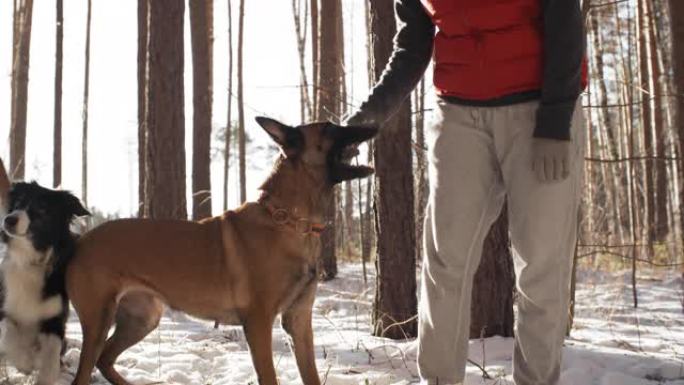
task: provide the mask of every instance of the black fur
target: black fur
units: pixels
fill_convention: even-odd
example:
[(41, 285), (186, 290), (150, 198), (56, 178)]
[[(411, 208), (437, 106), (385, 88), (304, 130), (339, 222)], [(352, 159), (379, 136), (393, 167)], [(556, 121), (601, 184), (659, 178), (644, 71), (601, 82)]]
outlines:
[[(59, 295), (62, 302), (62, 310), (60, 314), (50, 319), (41, 320), (40, 333), (57, 335), (63, 342), (65, 334), (65, 327), (69, 313), (68, 298), (65, 285), (66, 268), (75, 251), (77, 236), (71, 232), (70, 225), (74, 218), (90, 214), (70, 192), (53, 190), (42, 187), (35, 182), (29, 183), (20, 182), (13, 184), (9, 193), (8, 213), (20, 210), (27, 212), (30, 222), (27, 233), (33, 248), (43, 253), (52, 247), (52, 256), (45, 274), (42, 296), (46, 299)], [(3, 231), (2, 235), (3, 241), (9, 245), (11, 237)]]

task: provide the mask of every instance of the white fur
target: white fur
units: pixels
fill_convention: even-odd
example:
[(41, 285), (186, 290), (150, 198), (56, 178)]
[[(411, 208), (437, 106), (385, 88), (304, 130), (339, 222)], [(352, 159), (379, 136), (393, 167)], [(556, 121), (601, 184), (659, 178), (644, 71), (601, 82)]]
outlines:
[[(38, 370), (37, 385), (51, 385), (56, 381), (60, 371), (60, 353), (62, 341), (57, 335), (39, 333), (41, 321), (57, 316), (62, 310), (62, 299), (58, 294), (44, 300), (43, 295), (44, 279), (49, 265), (52, 249), (42, 252), (35, 250), (29, 238), (21, 236), (14, 236), (9, 239), (6, 255), (0, 267), (2, 272), (5, 291), (4, 311), (7, 317), (3, 322), (0, 343), (0, 347), (5, 354), (8, 362), (22, 372), (27, 373)], [(21, 218), (16, 228), (18, 234), (23, 225)]]
[(38, 324), (24, 325), (18, 324), (6, 318), (2, 324), (2, 338), (0, 342), (3, 351), (8, 362), (18, 370), (25, 374), (29, 374), (35, 369), (35, 360), (38, 349)]
[(15, 210), (6, 216), (12, 216), (17, 217), (18, 221), (15, 227), (11, 232), (4, 228), (4, 219), (3, 222), (3, 228), (7, 234), (11, 237), (21, 237), (26, 235), (28, 231), (30, 224), (30, 219), (27, 212), (24, 210)]
[[(27, 240), (19, 238), (10, 240), (7, 257), (3, 262), (1, 267), (5, 286), (5, 299), (4, 310), (7, 315), (18, 322), (27, 323), (34, 323), (57, 316), (62, 310), (62, 302), (59, 294), (44, 300), (42, 294), (47, 266), (37, 262), (49, 259), (49, 255), (52, 251), (48, 250), (46, 254), (36, 252)], [(37, 255), (27, 256), (32, 253)]]
[(57, 335), (39, 333), (39, 324), (22, 325), (6, 318), (2, 323), (2, 337), (0, 341), (6, 360), (19, 371), (25, 374), (31, 374), (34, 370), (38, 370), (37, 379), (37, 385), (53, 385), (57, 380), (61, 370), (61, 356), (62, 341)]
[(37, 385), (51, 385), (55, 383), (60, 375), (61, 363), (60, 355), (62, 346), (62, 341), (58, 336), (51, 334), (39, 334), (39, 350), (37, 367), (38, 367)]

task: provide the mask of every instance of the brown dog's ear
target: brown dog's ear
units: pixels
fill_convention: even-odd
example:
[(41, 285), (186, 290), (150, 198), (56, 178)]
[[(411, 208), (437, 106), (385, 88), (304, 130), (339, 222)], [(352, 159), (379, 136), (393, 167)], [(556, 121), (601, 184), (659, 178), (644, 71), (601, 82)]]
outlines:
[(304, 139), (302, 133), (296, 128), (291, 127), (272, 119), (264, 117), (257, 117), (256, 121), (282, 149), (284, 154), (288, 157), (295, 155), (298, 151), (302, 149), (304, 145)]
[(364, 178), (373, 174), (375, 169), (367, 166), (354, 166), (342, 164), (334, 168), (331, 173), (330, 177), (334, 185), (335, 184), (340, 183), (349, 180)]

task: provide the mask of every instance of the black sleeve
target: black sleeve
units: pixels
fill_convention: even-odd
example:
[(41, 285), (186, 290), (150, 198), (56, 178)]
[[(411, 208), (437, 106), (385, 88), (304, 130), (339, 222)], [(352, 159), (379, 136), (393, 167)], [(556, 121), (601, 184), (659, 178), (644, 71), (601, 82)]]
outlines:
[(395, 9), (398, 28), (394, 40), (393, 53), (381, 77), (359, 109), (346, 120), (346, 124), (381, 124), (390, 118), (397, 110), (401, 104), (416, 86), (422, 77), (431, 59), (432, 53), (435, 28), (419, 0), (395, 0)]
[(575, 106), (581, 91), (581, 76), (586, 44), (584, 32), (584, 24), (578, 0), (544, 0), (543, 7), (544, 68), (541, 105), (537, 114), (537, 122), (534, 133), (534, 137), (564, 140), (570, 140), (570, 127)]

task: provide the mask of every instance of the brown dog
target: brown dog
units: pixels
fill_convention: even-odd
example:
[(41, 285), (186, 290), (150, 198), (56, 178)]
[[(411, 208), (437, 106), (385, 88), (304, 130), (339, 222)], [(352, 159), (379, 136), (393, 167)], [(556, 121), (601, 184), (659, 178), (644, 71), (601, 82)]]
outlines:
[[(320, 385), (315, 362), (311, 317), (317, 279), (317, 258), (319, 254), (324, 208), (337, 182), (368, 176), (373, 170), (363, 166), (351, 166), (341, 161), (345, 148), (371, 138), (378, 129), (363, 127), (341, 127), (325, 122), (290, 128), (271, 119), (257, 118), (258, 122), (279, 145), (282, 153), (272, 174), (262, 186), (262, 194), (258, 202), (248, 203), (221, 216), (199, 221), (129, 219), (109, 222), (84, 235), (67, 273), (67, 289), (82, 326), (83, 342), (79, 365), (74, 384), (88, 385), (95, 364), (111, 383), (128, 384), (114, 369), (113, 364), (120, 353), (140, 340), (157, 326), (162, 313), (161, 302), (196, 317), (243, 326), (260, 385), (277, 385), (277, 380), (272, 358), (271, 336), (274, 319), (281, 313), (282, 327), (292, 337), (294, 354), (304, 385)], [(114, 334), (106, 341), (108, 330), (113, 323), (117, 325)]]

